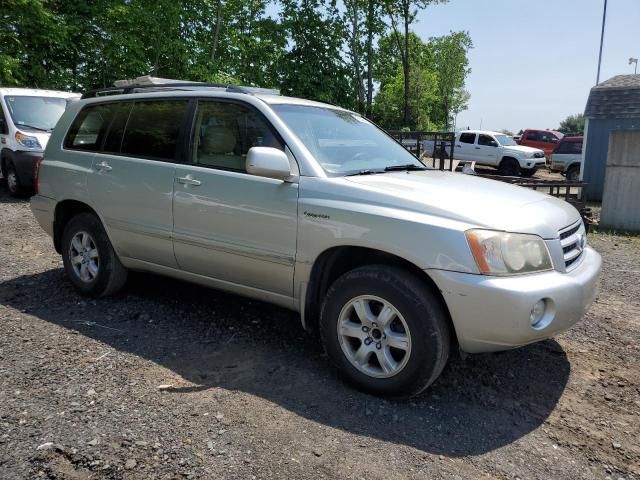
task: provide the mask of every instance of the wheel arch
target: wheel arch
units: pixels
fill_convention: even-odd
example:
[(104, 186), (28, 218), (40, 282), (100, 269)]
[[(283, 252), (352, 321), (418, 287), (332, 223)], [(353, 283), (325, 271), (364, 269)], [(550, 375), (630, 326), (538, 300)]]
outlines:
[(512, 160), (518, 163), (519, 166), (520, 164), (520, 160), (517, 158), (513, 156), (509, 155), (504, 155), (501, 159), (499, 165), (500, 165), (504, 162), (510, 160)]
[(306, 330), (311, 331), (317, 330), (322, 302), (330, 286), (343, 274), (356, 268), (368, 265), (390, 265), (399, 267), (412, 273), (434, 292), (446, 314), (452, 340), (457, 343), (456, 331), (446, 303), (440, 290), (428, 274), (413, 263), (399, 256), (375, 249), (358, 246), (340, 246), (330, 248), (321, 253), (313, 263), (304, 300), (303, 325)]
[(61, 253), (61, 244), (63, 232), (65, 227), (71, 218), (81, 213), (90, 213), (95, 215), (104, 226), (104, 222), (93, 208), (87, 204), (81, 201), (71, 199), (67, 199), (57, 203), (54, 211), (53, 238), (54, 245), (56, 252)]

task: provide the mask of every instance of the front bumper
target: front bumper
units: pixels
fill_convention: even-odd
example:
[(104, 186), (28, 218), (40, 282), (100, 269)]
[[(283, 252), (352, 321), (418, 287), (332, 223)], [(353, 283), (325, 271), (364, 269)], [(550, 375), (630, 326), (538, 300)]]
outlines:
[(35, 172), (36, 163), (43, 157), (43, 152), (23, 151), (17, 151), (11, 153), (10, 157), (15, 167), (19, 182), (22, 187), (30, 189), (34, 188)]
[[(588, 246), (579, 266), (568, 273), (561, 273), (556, 271), (527, 275), (507, 277), (488, 276), (437, 270), (427, 271), (440, 290), (449, 309), (461, 350), (471, 353), (505, 350), (548, 338), (566, 330), (579, 321), (595, 297), (602, 260), (600, 255)], [(541, 299), (547, 299), (544, 327), (535, 328), (530, 325), (529, 316), (532, 306)]]

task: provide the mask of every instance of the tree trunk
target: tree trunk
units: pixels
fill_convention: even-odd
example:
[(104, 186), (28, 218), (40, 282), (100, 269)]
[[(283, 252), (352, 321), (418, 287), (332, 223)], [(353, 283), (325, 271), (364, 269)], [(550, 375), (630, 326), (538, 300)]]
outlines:
[(366, 116), (371, 119), (372, 113), (373, 85), (373, 37), (375, 6), (374, 0), (368, 0), (367, 25), (367, 71), (366, 110)]
[(405, 34), (404, 43), (403, 63), (404, 83), (404, 125), (402, 126), (413, 128), (409, 125), (410, 119), (410, 71), (409, 44), (409, 0), (405, 0), (403, 3), (404, 29), (404, 36)]
[(358, 6), (354, 0), (351, 6), (351, 18), (352, 26), (351, 41), (352, 59), (353, 61), (356, 79), (356, 92), (357, 110), (361, 112), (364, 105), (362, 76), (359, 52), (359, 37)]
[(220, 34), (222, 19), (222, 0), (218, 0), (217, 3), (216, 18), (216, 22), (213, 39), (210, 58), (212, 64), (215, 60), (216, 52), (218, 46)]

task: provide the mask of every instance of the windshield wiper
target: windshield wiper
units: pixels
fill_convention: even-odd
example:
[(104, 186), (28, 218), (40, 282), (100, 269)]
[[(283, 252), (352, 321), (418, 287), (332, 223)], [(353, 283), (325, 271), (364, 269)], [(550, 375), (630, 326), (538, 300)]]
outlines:
[(427, 170), (427, 167), (415, 165), (416, 164), (407, 164), (405, 165), (394, 165), (385, 167), (384, 171), (418, 171)]
[(362, 169), (364, 170), (360, 170), (349, 173), (344, 176), (370, 175), (384, 173), (384, 170), (380, 170)]
[(17, 126), (22, 127), (29, 128), (45, 132), (49, 132), (53, 130), (51, 129), (47, 129), (40, 127), (35, 126), (27, 124), (20, 124)]

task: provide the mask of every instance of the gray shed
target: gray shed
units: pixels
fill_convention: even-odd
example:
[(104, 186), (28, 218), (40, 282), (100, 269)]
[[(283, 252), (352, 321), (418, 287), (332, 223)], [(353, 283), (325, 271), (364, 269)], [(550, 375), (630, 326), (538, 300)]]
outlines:
[(640, 74), (634, 75), (619, 75), (603, 82), (591, 89), (585, 111), (585, 134), (582, 175), (583, 180), (589, 184), (587, 188), (587, 200), (592, 201), (601, 201), (603, 196), (610, 133), (619, 130), (633, 130), (640, 129)]

